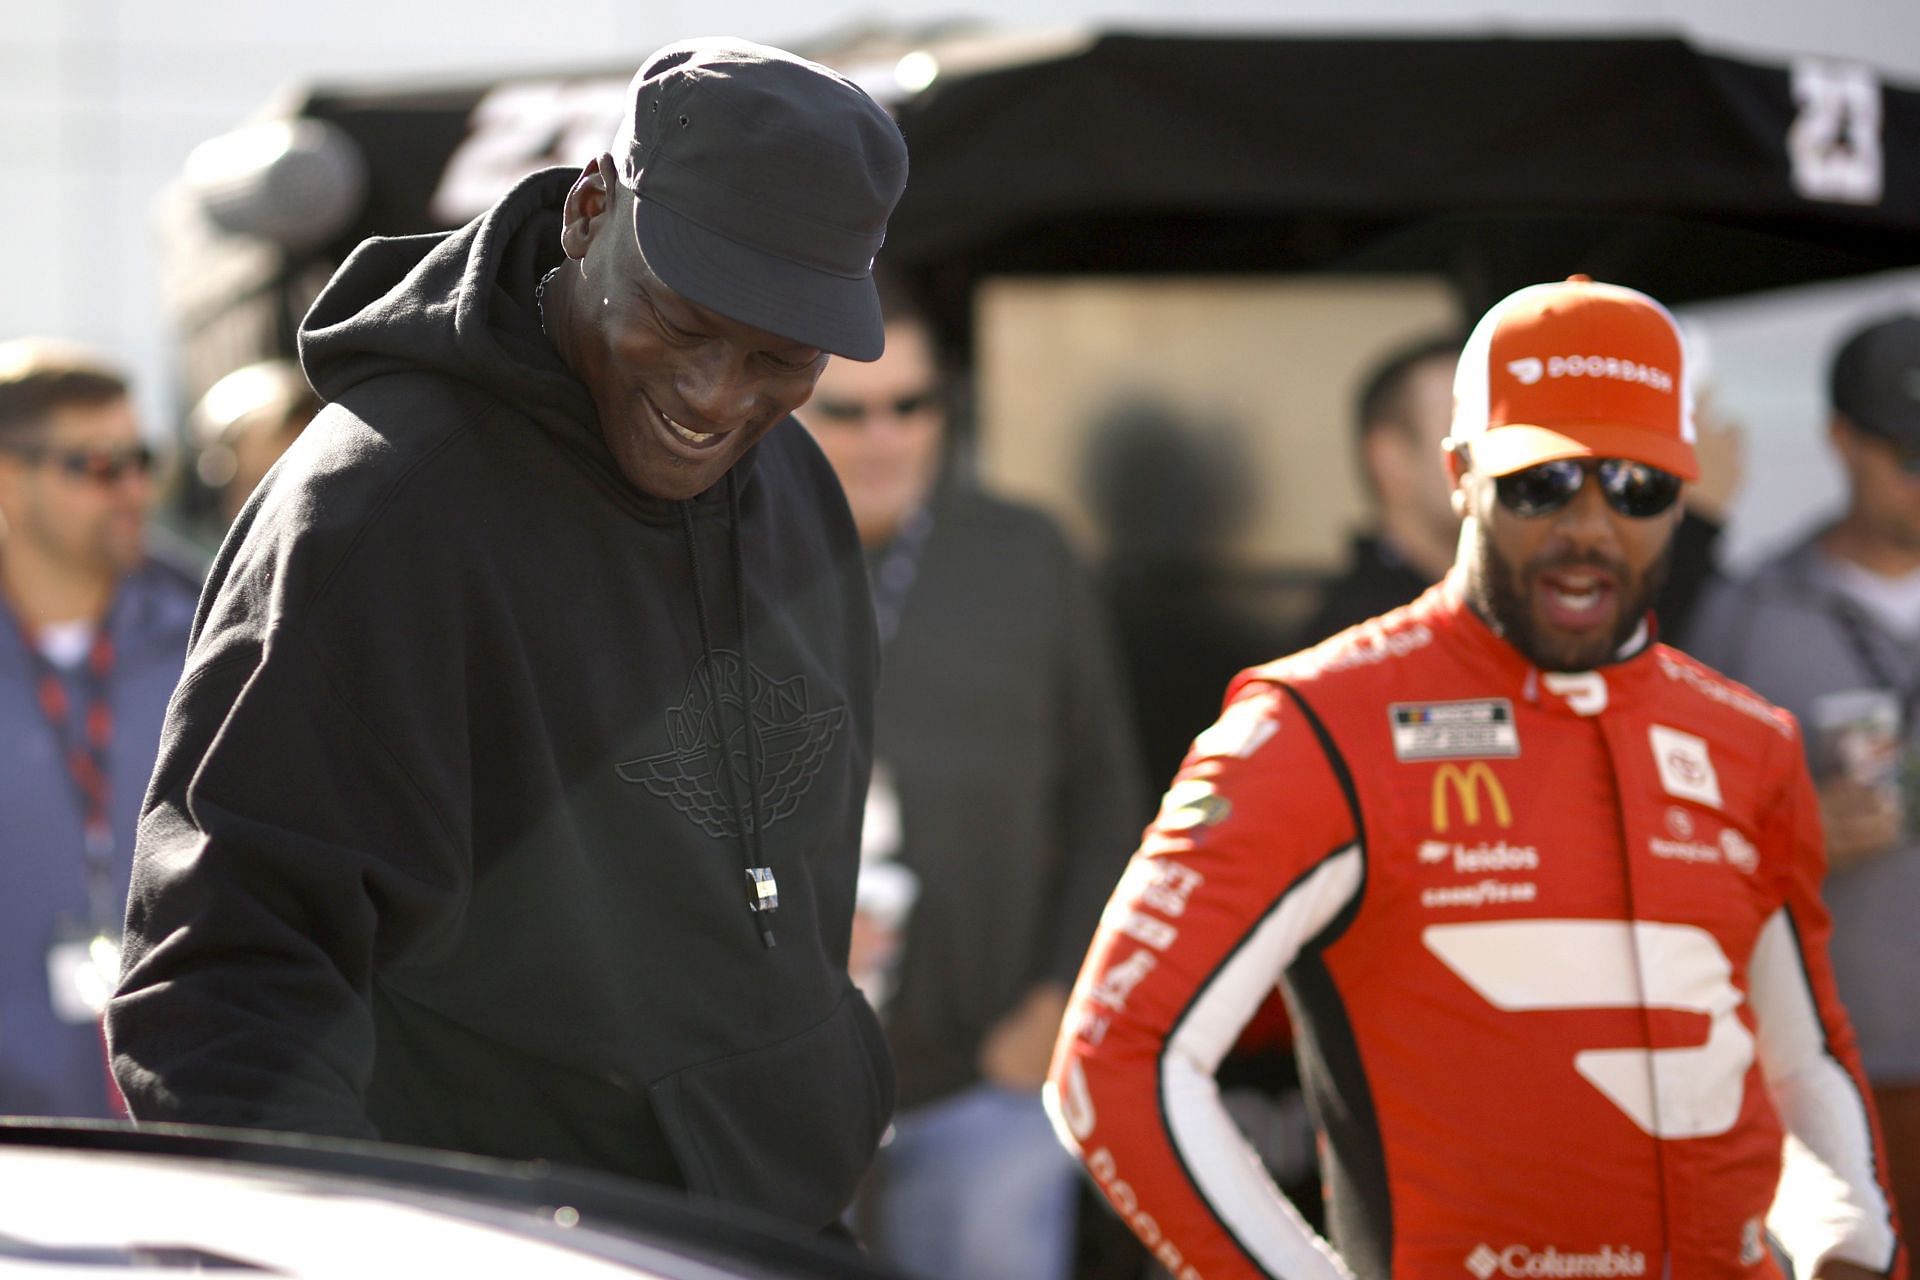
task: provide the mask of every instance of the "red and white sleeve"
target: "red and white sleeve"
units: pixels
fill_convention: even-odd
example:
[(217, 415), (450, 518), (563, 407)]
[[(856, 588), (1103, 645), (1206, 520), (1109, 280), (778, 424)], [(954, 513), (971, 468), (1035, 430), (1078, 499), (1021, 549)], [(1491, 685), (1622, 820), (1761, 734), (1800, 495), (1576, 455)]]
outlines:
[(1334, 921), (1361, 890), (1363, 863), (1348, 784), (1330, 761), (1314, 721), (1283, 688), (1257, 683), (1248, 685), (1195, 744), (1111, 899), (1073, 992), (1045, 1095), (1056, 1129), (1125, 1221), (1178, 1280), (1271, 1276), (1334, 1278), (1351, 1273), (1283, 1197), (1222, 1106), (1213, 1073), (1293, 959)]
[(1785, 860), (1786, 902), (1763, 926), (1750, 963), (1750, 988), (1761, 1068), (1787, 1132), (1782, 1179), (1766, 1224), (1801, 1276), (1814, 1276), (1829, 1257), (1854, 1263), (1897, 1280), (1908, 1275), (1907, 1254), (1898, 1237), (1887, 1180), (1885, 1159), (1850, 1023), (1837, 995), (1827, 950), (1831, 924), (1819, 894), (1825, 863), (1817, 797), (1794, 740), (1792, 776), (1769, 832), (1792, 843), (1777, 854)]

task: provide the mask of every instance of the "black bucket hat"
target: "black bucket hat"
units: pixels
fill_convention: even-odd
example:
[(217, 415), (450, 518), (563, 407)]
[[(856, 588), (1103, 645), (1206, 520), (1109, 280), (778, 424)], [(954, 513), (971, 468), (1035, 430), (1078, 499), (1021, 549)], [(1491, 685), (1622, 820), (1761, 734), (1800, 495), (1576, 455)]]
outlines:
[(884, 325), (871, 267), (907, 177), (907, 151), (896, 123), (874, 100), (848, 79), (824, 67), (771, 47), (723, 36), (675, 43), (651, 55), (631, 82), (631, 105), (612, 146), (623, 184), (634, 193), (635, 234), (643, 256), (656, 275), (676, 293), (717, 313), (802, 344), (858, 360), (874, 360), (883, 352)]

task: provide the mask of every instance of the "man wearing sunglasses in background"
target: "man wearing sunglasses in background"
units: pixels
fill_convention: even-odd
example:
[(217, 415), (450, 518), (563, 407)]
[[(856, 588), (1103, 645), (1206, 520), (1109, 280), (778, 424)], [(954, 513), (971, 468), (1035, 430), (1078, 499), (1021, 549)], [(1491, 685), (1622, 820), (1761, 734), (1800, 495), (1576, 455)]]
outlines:
[[(1781, 1277), (1776, 1246), (1802, 1278), (1907, 1274), (1869, 1100), (1827, 959), (1819, 815), (1793, 718), (1675, 650), (1651, 642), (1645, 618), (1664, 573), (1685, 480), (1696, 474), (1681, 338), (1668, 312), (1643, 294), (1578, 278), (1511, 294), (1481, 319), (1460, 358), (1448, 455), (1463, 536), (1450, 574), (1408, 607), (1237, 679), (1221, 719), (1197, 740), (1111, 903), (1075, 990), (1047, 1088), (1056, 1127), (1121, 1213), (1177, 1277)], [(1331, 1244), (1313, 1235), (1260, 1171), (1218, 1103), (1213, 1068), (1276, 981), (1295, 1011), (1303, 1078), (1323, 1137)]]
[(882, 648), (874, 754), (850, 967), (881, 1013), (897, 1075), (898, 1114), (859, 1203), (861, 1233), (876, 1255), (924, 1280), (1062, 1280), (1071, 1273), (1079, 1179), (1051, 1134), (1038, 1097), (1070, 982), (1147, 811), (1134, 743), (1103, 619), (1089, 582), (1058, 531), (1039, 513), (985, 494), (952, 458), (947, 386), (931, 327), (896, 283), (879, 274), (887, 349), (872, 363), (833, 362), (822, 373), (810, 401), (797, 412), (840, 477), (867, 558)]
[(0, 1113), (100, 1117), (113, 1115), (117, 1093), (109, 1083), (99, 1030), (100, 1008), (114, 985), (136, 815), (154, 762), (164, 707), (181, 671), (197, 588), (190, 580), (147, 557), (144, 528), (153, 497), (152, 466), (123, 377), (92, 354), (42, 340), (0, 343), (0, 763), (0, 1022)]
[(1848, 484), (1846, 511), (1742, 583), (1727, 585), (1708, 597), (1683, 642), (1691, 652), (1790, 709), (1807, 726), (1810, 766), (1819, 788), (1830, 868), (1822, 896), (1834, 920), (1833, 960), (1838, 987), (1858, 1030), (1863, 1066), (1873, 1086), (1907, 1238), (1920, 1226), (1920, 1024), (1915, 995), (1920, 970), (1920, 652), (1920, 314), (1879, 318), (1850, 332), (1831, 362), (1829, 437)]

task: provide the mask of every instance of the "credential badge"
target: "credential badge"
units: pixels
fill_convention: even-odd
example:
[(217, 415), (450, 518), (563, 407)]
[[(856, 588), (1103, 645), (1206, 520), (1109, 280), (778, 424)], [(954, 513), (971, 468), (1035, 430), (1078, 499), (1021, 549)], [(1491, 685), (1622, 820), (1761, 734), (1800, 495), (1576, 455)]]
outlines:
[(1520, 749), (1511, 701), (1503, 698), (1453, 701), (1391, 704), (1389, 710), (1395, 757), (1402, 761), (1506, 757), (1519, 756)]

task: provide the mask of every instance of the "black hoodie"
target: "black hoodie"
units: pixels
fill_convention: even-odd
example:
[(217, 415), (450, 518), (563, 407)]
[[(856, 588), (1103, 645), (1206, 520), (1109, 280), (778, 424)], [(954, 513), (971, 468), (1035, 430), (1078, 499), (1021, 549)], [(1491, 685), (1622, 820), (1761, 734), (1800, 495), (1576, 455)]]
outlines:
[[(211, 574), (139, 830), (123, 984), (108, 1013), (115, 1072), (137, 1117), (367, 1137), (509, 1157), (545, 1157), (670, 1183), (819, 1226), (837, 1217), (867, 1164), (892, 1104), (891, 1075), (873, 1015), (845, 977), (859, 825), (870, 754), (876, 640), (858, 544), (834, 475), (799, 424), (784, 420), (714, 490), (684, 504), (655, 500), (628, 485), (602, 441), (592, 401), (539, 331), (534, 284), (559, 258), (560, 207), (572, 173), (530, 177), (475, 223), (451, 235), (368, 241), (341, 268), (302, 326), (306, 373), (329, 403), (243, 512)], [(748, 866), (771, 867), (779, 900), (768, 948), (748, 910)]]

